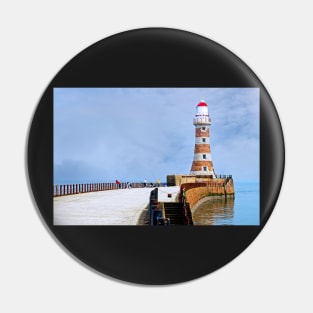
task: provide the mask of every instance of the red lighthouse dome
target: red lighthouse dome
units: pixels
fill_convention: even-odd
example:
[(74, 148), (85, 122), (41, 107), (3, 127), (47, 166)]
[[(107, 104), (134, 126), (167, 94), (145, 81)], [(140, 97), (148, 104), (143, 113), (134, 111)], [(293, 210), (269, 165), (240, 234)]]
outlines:
[(197, 107), (202, 107), (200, 106), (204, 107), (207, 107), (208, 106), (204, 100), (202, 100), (198, 103)]

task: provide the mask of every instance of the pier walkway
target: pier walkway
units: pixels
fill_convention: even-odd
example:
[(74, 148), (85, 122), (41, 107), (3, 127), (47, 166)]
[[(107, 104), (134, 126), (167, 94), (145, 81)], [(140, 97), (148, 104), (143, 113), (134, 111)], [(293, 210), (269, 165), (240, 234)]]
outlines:
[[(149, 202), (149, 198), (152, 188), (133, 188), (129, 189), (121, 189), (84, 193), (53, 198), (54, 212), (54, 225), (137, 225), (142, 212), (147, 208)], [(179, 186), (171, 187), (158, 187), (159, 201), (164, 202), (174, 202), (179, 190)], [(167, 197), (169, 193), (172, 197)]]

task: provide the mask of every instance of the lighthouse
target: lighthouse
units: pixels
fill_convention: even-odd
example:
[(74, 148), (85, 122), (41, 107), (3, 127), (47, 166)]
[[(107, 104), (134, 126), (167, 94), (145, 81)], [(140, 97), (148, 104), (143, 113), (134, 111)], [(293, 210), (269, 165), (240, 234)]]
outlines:
[(212, 178), (216, 178), (213, 166), (211, 154), (210, 141), (210, 131), (209, 127), (211, 124), (211, 119), (209, 115), (208, 107), (207, 103), (202, 99), (196, 106), (196, 113), (194, 118), (193, 123), (195, 127), (195, 140), (194, 155), (190, 173), (190, 175), (211, 176)]

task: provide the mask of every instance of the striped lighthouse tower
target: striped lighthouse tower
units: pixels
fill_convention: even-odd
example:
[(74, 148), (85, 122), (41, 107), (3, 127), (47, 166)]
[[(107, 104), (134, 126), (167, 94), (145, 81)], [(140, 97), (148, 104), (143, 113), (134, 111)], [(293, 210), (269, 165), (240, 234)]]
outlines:
[(209, 116), (208, 107), (204, 100), (201, 100), (196, 107), (196, 113), (194, 118), (193, 123), (195, 127), (195, 143), (193, 163), (192, 164), (190, 174), (193, 175), (212, 175), (213, 178), (217, 178), (216, 177), (213, 166), (211, 154), (210, 142), (209, 140), (210, 136), (209, 127), (211, 124), (211, 120)]

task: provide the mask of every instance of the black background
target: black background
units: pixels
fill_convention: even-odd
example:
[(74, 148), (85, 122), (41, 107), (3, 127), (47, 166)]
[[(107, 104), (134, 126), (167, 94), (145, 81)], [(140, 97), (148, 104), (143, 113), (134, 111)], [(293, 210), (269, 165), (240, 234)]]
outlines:
[[(72, 59), (55, 77), (45, 91), (36, 110), (29, 134), (28, 145), (28, 166), (29, 180), (36, 203), (47, 225), (62, 244), (74, 255), (88, 265), (100, 272), (118, 279), (141, 284), (170, 284), (191, 280), (209, 273), (225, 265), (243, 251), (254, 239), (262, 229), (274, 208), (281, 186), (284, 169), (284, 144), (281, 126), (273, 102), (262, 84), (253, 72), (238, 58), (228, 50), (212, 41), (194, 34), (177, 30), (156, 28), (129, 31), (105, 39), (91, 46)], [(199, 227), (99, 226), (53, 226), (53, 87), (260, 87), (260, 180), (260, 226), (207, 226)]]

